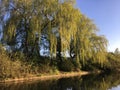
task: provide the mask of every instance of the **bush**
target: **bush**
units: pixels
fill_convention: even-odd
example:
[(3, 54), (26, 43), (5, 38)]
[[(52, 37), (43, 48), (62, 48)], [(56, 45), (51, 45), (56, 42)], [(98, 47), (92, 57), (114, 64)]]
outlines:
[(17, 56), (10, 58), (12, 57), (8, 55), (5, 50), (1, 47), (0, 48), (0, 79), (13, 78), (25, 77), (26, 76), (32, 72), (33, 72), (32, 65), (33, 64), (23, 62), (19, 59), (18, 58)]
[(116, 54), (112, 53), (108, 53), (107, 57), (108, 59), (108, 63), (106, 63), (106, 67), (107, 67), (113, 71), (118, 70), (120, 69), (120, 58), (117, 54), (117, 57)]
[(21, 63), (17, 61), (13, 62), (12, 62), (8, 56), (4, 54), (1, 54), (0, 57), (0, 78), (9, 78), (13, 77), (11, 78), (15, 77), (19, 77), (21, 67)]
[(74, 66), (73, 63), (69, 60), (66, 60), (62, 61), (59, 65), (59, 69), (63, 71), (73, 71), (74, 70)]
[(74, 60), (72, 62), (74, 66), (74, 70), (76, 71), (80, 71), (81, 69), (81, 64), (78, 62)]

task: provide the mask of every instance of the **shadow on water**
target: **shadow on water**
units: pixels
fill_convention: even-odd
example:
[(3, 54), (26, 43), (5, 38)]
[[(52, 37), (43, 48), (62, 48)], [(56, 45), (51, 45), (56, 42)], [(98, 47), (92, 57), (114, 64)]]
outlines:
[(0, 84), (0, 90), (108, 90), (114, 87), (117, 87), (120, 83), (120, 73), (113, 73), (111, 74), (98, 74), (100, 75), (93, 74), (80, 77), (64, 78), (58, 80), (54, 80), (40, 81), (29, 82), (17, 83), (12, 83)]

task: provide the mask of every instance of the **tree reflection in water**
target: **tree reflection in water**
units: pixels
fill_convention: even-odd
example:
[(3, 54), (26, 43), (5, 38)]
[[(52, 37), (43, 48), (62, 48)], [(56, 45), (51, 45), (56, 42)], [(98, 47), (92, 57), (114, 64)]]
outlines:
[(20, 83), (12, 83), (0, 84), (0, 90), (107, 90), (116, 87), (120, 84), (120, 73), (113, 73), (111, 74), (98, 74), (100, 75), (93, 74), (85, 76), (80, 77), (64, 78), (57, 80), (39, 81), (35, 81)]

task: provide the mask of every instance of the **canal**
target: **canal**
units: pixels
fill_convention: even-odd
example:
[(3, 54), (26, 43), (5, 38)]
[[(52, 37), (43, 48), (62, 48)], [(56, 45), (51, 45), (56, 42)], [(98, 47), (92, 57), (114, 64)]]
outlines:
[(69, 78), (63, 78), (59, 79), (47, 80), (46, 81), (44, 80), (40, 81), (42, 80), (32, 81), (28, 81), (17, 83), (12, 82), (8, 83), (1, 83), (0, 86), (0, 90), (120, 90), (120, 73), (105, 74), (101, 73), (103, 74), (93, 74), (82, 76), (73, 77)]

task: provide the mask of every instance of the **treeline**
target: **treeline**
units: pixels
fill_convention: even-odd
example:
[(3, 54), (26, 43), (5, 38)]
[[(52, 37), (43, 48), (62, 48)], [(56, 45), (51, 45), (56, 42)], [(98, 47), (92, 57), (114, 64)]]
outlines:
[[(11, 61), (8, 63), (17, 63), (18, 60), (20, 64), (20, 65), (25, 71), (25, 73), (27, 69), (23, 68), (23, 66), (29, 67), (30, 64), (29, 72), (35, 72), (35, 70), (40, 73), (42, 68), (39, 67), (44, 67), (44, 71), (48, 72), (51, 70), (56, 70), (71, 71), (85, 69), (95, 65), (95, 66), (100, 68), (104, 68), (108, 62), (107, 57), (108, 53), (107, 52), (107, 42), (106, 38), (102, 35), (97, 35), (98, 30), (96, 26), (91, 19), (81, 13), (79, 9), (75, 8), (75, 0), (20, 0), (1, 0), (0, 3), (0, 19), (1, 33), (0, 31), (1, 37), (1, 46), (0, 53), (4, 52), (3, 48), (7, 50), (3, 53), (7, 53), (6, 54), (6, 56), (2, 54), (0, 56), (1, 64), (1, 68), (4, 62), (4, 58), (6, 61)], [(34, 67), (40, 69), (37, 69), (33, 70)], [(15, 70), (10, 70), (13, 71)], [(19, 71), (21, 70), (16, 70)]]

